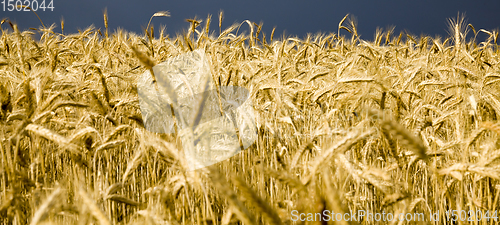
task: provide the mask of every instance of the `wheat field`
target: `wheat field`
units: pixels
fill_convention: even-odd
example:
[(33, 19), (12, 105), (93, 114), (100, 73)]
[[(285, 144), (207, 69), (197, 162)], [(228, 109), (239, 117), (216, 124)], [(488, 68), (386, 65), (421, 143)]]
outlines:
[[(2, 21), (0, 44), (0, 224), (346, 224), (498, 224), (496, 211), (500, 209), (500, 124), (496, 122), (500, 116), (500, 50), (497, 42), (498, 32), (475, 28), (460, 17), (449, 20), (450, 37), (413, 36), (406, 33), (395, 34), (392, 29), (378, 30), (373, 42), (359, 38), (355, 20), (347, 15), (339, 24), (337, 33), (309, 35), (303, 39), (260, 32), (263, 25), (248, 21), (225, 28), (221, 27), (222, 13), (218, 16), (219, 30), (210, 30), (211, 16), (203, 20), (188, 20), (189, 31), (171, 38), (161, 29), (147, 28), (145, 34), (140, 35), (122, 30), (108, 31), (106, 13), (104, 17), (106, 30), (90, 28), (73, 34), (66, 34), (54, 25), (33, 30), (21, 31), (7, 19)], [(156, 134), (145, 129), (141, 114), (136, 84), (141, 75), (163, 60), (201, 48), (209, 57), (211, 74), (218, 86), (242, 86), (249, 91), (256, 115), (257, 139), (250, 147), (229, 159), (194, 172), (187, 169), (180, 138), (177, 134)], [(475, 39), (479, 34), (488, 36), (484, 41)], [(164, 11), (153, 16), (168, 16)], [(32, 38), (40, 33), (40, 41)]]

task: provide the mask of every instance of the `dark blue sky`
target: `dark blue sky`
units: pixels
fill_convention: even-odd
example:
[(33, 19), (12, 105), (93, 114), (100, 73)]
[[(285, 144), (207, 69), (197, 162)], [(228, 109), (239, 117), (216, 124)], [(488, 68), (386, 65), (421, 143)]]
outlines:
[[(247, 19), (254, 22), (264, 22), (263, 31), (269, 36), (273, 27), (276, 27), (276, 35), (281, 36), (285, 30), (287, 35), (302, 37), (308, 33), (325, 32), (337, 32), (338, 24), (343, 17), (348, 13), (356, 17), (358, 22), (358, 31), (363, 39), (372, 40), (377, 27), (384, 28), (392, 25), (396, 27), (396, 32), (406, 30), (415, 35), (425, 34), (433, 36), (447, 36), (447, 19), (457, 16), (458, 12), (465, 13), (467, 21), (478, 30), (482, 28), (489, 30), (500, 27), (500, 0), (477, 1), (451, 0), (443, 1), (420, 0), (416, 1), (398, 0), (380, 0), (376, 1), (366, 0), (323, 1), (319, 0), (279, 0), (273, 1), (251, 0), (210, 0), (170, 1), (92, 0), (83, 1), (65, 0), (53, 0), (54, 11), (36, 11), (46, 26), (54, 23), (58, 27), (54, 30), (60, 33), (60, 21), (63, 17), (65, 21), (65, 33), (76, 32), (93, 24), (97, 27), (104, 27), (103, 20), (103, 9), (108, 9), (110, 32), (119, 27), (138, 33), (143, 33), (142, 28), (146, 26), (151, 15), (158, 11), (169, 10), (171, 17), (155, 17), (152, 22), (157, 29), (160, 25), (165, 25), (171, 37), (189, 26), (185, 19), (196, 17), (205, 20), (208, 14), (212, 14), (212, 30), (218, 32), (218, 11), (223, 10), (225, 15), (222, 27), (226, 28), (235, 22), (241, 22)], [(40, 26), (40, 22), (32, 12), (8, 12), (6, 4), (6, 9), (0, 12), (0, 19), (7, 17), (14, 21), (23, 29)], [(340, 34), (349, 35), (345, 30)], [(247, 26), (243, 24), (242, 29), (246, 30)], [(4, 23), (3, 28), (9, 27)]]

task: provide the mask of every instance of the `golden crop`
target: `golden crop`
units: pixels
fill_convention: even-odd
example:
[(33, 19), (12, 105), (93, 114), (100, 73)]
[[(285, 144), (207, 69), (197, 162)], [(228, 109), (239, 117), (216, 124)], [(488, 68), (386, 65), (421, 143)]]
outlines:
[[(57, 33), (54, 26), (33, 31), (20, 31), (7, 20), (3, 20), (0, 40), (0, 224), (306, 224), (321, 224), (325, 222), (293, 221), (292, 212), (321, 213), (327, 210), (342, 214), (361, 210), (374, 213), (424, 213), (427, 221), (404, 221), (403, 224), (451, 224), (446, 212), (453, 210), (492, 212), (500, 209), (500, 123), (500, 52), (497, 43), (498, 31), (477, 30), (471, 25), (466, 27), (460, 17), (450, 23), (452, 37), (443, 40), (426, 36), (417, 37), (402, 33), (398, 35), (391, 30), (378, 31), (373, 42), (359, 39), (354, 21), (346, 16), (339, 24), (339, 30), (349, 31), (350, 37), (328, 34), (309, 35), (305, 38), (265, 36), (259, 25), (249, 21), (229, 27), (216, 33), (209, 30), (210, 16), (206, 21), (190, 20), (190, 31), (170, 39), (162, 30), (156, 35), (152, 27), (142, 36), (120, 30), (107, 34), (91, 27), (76, 34)], [(168, 58), (195, 49), (204, 49), (210, 60), (211, 72), (216, 83), (223, 86), (234, 85), (248, 88), (257, 116), (258, 139), (251, 147), (228, 160), (194, 172), (186, 171), (180, 139), (177, 135), (154, 134), (144, 128), (139, 106), (136, 82), (143, 72)], [(364, 218), (358, 221), (337, 221), (338, 224), (396, 224), (400, 221), (380, 222)], [(488, 220), (484, 216), (478, 221), (462, 221), (473, 224), (498, 224), (492, 219)], [(478, 33), (486, 33), (490, 37), (480, 43), (475, 39)], [(440, 221), (429, 221), (428, 215), (439, 212)], [(466, 28), (472, 30), (473, 37), (466, 40)], [(239, 28), (248, 26), (250, 33), (242, 33)], [(40, 41), (32, 38), (36, 32), (41, 35)], [(166, 16), (169, 12), (161, 12), (155, 16)]]

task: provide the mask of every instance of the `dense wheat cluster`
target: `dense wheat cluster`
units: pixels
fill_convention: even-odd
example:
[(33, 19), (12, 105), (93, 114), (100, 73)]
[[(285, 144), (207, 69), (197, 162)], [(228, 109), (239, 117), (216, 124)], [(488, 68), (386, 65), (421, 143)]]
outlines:
[[(2, 21), (0, 44), (0, 224), (323, 224), (449, 224), (448, 210), (492, 212), (500, 209), (500, 141), (500, 54), (497, 42), (498, 32), (466, 26), (461, 18), (450, 21), (450, 38), (416, 37), (405, 33), (394, 34), (392, 30), (380, 30), (373, 41), (365, 41), (358, 36), (355, 21), (346, 16), (340, 23), (338, 33), (310, 35), (303, 39), (261, 33), (261, 25), (248, 21), (222, 30), (220, 14), (218, 31), (209, 31), (210, 17), (203, 21), (188, 19), (189, 31), (172, 38), (151, 28), (142, 36), (120, 30), (113, 33), (90, 28), (75, 34), (57, 33), (55, 26), (22, 32), (7, 20)], [(204, 49), (210, 61), (212, 75), (217, 85), (244, 87), (249, 90), (256, 114), (258, 137), (253, 145), (230, 159), (193, 172), (186, 170), (180, 138), (176, 135), (157, 134), (145, 130), (140, 110), (136, 82), (144, 72), (159, 62), (195, 49)], [(425, 221), (396, 221), (379, 222), (365, 217), (357, 221), (294, 221), (294, 212), (314, 214), (329, 211), (342, 214), (362, 210), (373, 213), (411, 214), (424, 213)], [(471, 217), (474, 221), (459, 222), (474, 224), (496, 224), (495, 220), (486, 218)], [(429, 221), (429, 215), (436, 213), (440, 221)], [(490, 36), (485, 40), (475, 40), (478, 34)], [(34, 40), (33, 34), (41, 34), (40, 40)]]

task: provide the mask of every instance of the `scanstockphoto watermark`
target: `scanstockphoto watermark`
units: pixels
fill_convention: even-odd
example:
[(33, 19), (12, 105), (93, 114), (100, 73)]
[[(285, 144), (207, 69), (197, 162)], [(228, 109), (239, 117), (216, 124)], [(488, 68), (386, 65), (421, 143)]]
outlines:
[(301, 213), (297, 210), (293, 210), (291, 213), (291, 220), (295, 222), (300, 221), (306, 221), (310, 222), (314, 221), (318, 222), (319, 221), (352, 221), (356, 222), (367, 221), (386, 222), (395, 221), (425, 221), (425, 217), (424, 213), (402, 213), (396, 214), (383, 212), (379, 213), (375, 213), (369, 212), (364, 210), (352, 211), (345, 213), (339, 213), (329, 210), (325, 210), (321, 213)]
[(229, 158), (250, 146), (257, 138), (257, 129), (254, 112), (249, 90), (238, 86), (221, 86), (214, 82), (211, 72), (208, 58), (203, 49), (199, 49), (169, 59), (153, 67), (153, 75), (147, 70), (137, 83), (140, 106), (145, 128), (151, 132), (160, 133), (173, 133), (177, 130), (182, 143), (184, 155), (190, 169), (194, 170), (205, 167)]

